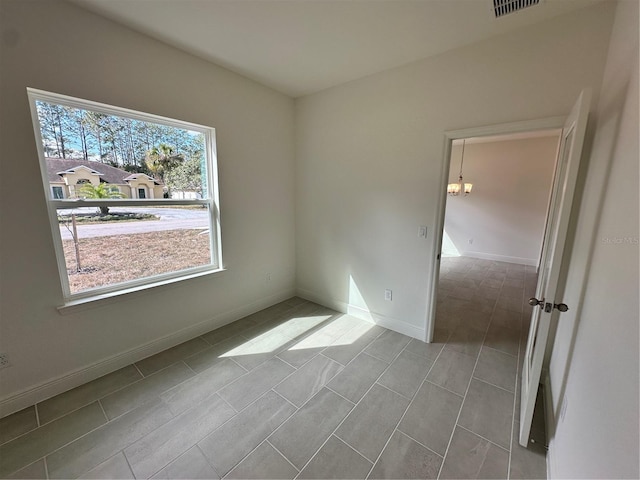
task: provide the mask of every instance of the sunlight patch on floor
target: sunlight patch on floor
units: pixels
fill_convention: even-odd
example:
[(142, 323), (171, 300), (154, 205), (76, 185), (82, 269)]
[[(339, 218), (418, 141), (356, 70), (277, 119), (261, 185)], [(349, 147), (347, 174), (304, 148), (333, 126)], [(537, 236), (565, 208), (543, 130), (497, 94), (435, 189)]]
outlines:
[[(298, 350), (314, 348), (323, 348), (329, 346), (333, 346), (344, 345), (352, 343), (365, 333), (371, 326), (356, 318), (346, 315), (342, 315), (290, 348), (289, 350)], [(359, 329), (357, 335), (350, 335), (353, 330), (364, 325), (368, 328), (365, 330)]]
[(253, 355), (272, 352), (276, 350), (330, 318), (330, 314), (318, 316), (296, 317), (289, 320), (232, 349), (221, 355), (221, 357), (230, 357), (246, 355)]

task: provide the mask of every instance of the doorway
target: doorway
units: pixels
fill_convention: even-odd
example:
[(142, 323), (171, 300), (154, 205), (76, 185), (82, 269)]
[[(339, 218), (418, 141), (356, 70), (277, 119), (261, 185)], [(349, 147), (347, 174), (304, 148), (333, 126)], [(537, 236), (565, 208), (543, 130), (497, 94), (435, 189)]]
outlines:
[[(461, 131), (447, 138), (448, 164), (443, 180), (448, 184), (463, 179), (459, 195), (448, 195), (443, 199), (438, 264), (436, 275), (432, 341), (443, 345), (442, 353), (456, 363), (448, 375), (466, 385), (487, 384), (493, 395), (519, 402), (518, 373), (522, 368), (531, 312), (527, 299), (535, 294), (537, 281), (537, 268), (540, 258), (561, 132), (562, 118), (538, 128), (509, 132), (500, 131), (498, 127), (481, 135), (474, 131)], [(536, 454), (544, 459), (544, 416), (539, 411), (532, 434), (539, 443)], [(519, 431), (519, 416), (496, 412), (502, 430)], [(473, 185), (466, 196), (464, 182)], [(466, 365), (466, 371), (459, 366)]]
[[(536, 132), (562, 129), (565, 117), (551, 117), (548, 118), (526, 121), (449, 131), (445, 132), (444, 158), (441, 176), (441, 183), (443, 187), (443, 192), (438, 201), (435, 233), (436, 237), (433, 243), (433, 256), (437, 263), (434, 269), (428, 291), (428, 301), (426, 333), (425, 339), (428, 343), (435, 341), (436, 313), (438, 304), (442, 304), (442, 299), (438, 300), (438, 291), (442, 258), (443, 243), (448, 240), (444, 234), (445, 224), (445, 213), (448, 197), (446, 187), (451, 181), (455, 182), (462, 158), (455, 157), (454, 142), (460, 146), (467, 139), (476, 139), (480, 142), (491, 137), (505, 137), (515, 134), (527, 135)], [(470, 175), (476, 173), (463, 169), (464, 182), (474, 183)], [(467, 200), (477, 193), (480, 186), (476, 183), (475, 189), (463, 200)]]
[[(546, 119), (450, 132), (445, 133), (445, 157), (442, 182), (443, 186), (447, 184), (453, 141), (459, 139), (542, 130), (546, 128), (560, 129), (561, 135), (557, 151), (553, 181), (548, 205), (541, 251), (538, 263), (538, 276), (535, 296), (529, 299), (528, 304), (532, 307), (525, 351), (517, 372), (522, 368), (522, 380), (518, 391), (522, 395), (514, 397), (520, 404), (519, 427), (514, 424), (514, 431), (518, 429), (518, 442), (522, 447), (529, 444), (535, 403), (538, 394), (543, 359), (548, 341), (551, 322), (557, 320), (558, 312), (566, 312), (570, 308), (560, 298), (560, 279), (563, 257), (584, 140), (592, 92), (587, 88), (580, 93), (569, 115), (565, 118)], [(441, 260), (442, 238), (444, 231), (446, 201), (444, 190), (440, 198), (437, 238), (434, 244), (434, 257), (438, 260), (432, 276), (427, 323), (426, 341), (433, 342), (437, 311), (443, 302), (437, 300)], [(490, 337), (491, 324), (496, 322), (500, 298), (495, 303), (482, 343), (482, 351), (485, 352), (485, 343)], [(474, 314), (487, 314), (482, 308), (485, 297), (477, 297), (469, 306)], [(458, 188), (447, 188), (448, 193), (459, 191), (464, 184), (461, 170)], [(460, 335), (453, 332), (447, 341), (455, 347)], [(499, 344), (505, 340), (503, 335), (497, 335), (492, 339)], [(472, 189), (465, 181), (463, 193), (469, 193)], [(496, 347), (486, 344), (488, 354)], [(476, 361), (475, 371), (480, 363), (481, 354)], [(518, 297), (514, 295), (514, 307), (517, 303)], [(484, 370), (493, 371), (491, 365)], [(495, 361), (489, 361), (492, 365), (497, 365)]]
[[(524, 301), (535, 293), (537, 267), (539, 263), (561, 129), (549, 129), (505, 135), (462, 138), (452, 141), (448, 175), (449, 193), (446, 199), (438, 279), (435, 327), (441, 334), (453, 332), (459, 324), (472, 323), (467, 314), (473, 311), (483, 313), (486, 318), (475, 326), (481, 329), (486, 327), (494, 312), (504, 318), (517, 316), (517, 330), (522, 315), (529, 312)], [(462, 177), (463, 187), (455, 188)]]

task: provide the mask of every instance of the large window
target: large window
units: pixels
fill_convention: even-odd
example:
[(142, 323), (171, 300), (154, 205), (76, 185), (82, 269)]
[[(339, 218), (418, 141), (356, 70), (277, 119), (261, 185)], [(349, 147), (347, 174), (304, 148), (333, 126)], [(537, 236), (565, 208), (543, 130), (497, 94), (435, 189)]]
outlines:
[(221, 270), (221, 254), (214, 129), (212, 128), (38, 90), (28, 89), (41, 169), (64, 295), (67, 303), (121, 293)]

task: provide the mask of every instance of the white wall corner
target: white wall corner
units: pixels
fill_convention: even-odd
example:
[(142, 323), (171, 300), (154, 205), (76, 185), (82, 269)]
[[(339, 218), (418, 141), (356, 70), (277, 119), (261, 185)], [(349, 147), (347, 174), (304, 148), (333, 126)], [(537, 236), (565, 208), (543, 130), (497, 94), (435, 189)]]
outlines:
[(354, 305), (334, 299), (329, 298), (306, 289), (296, 289), (297, 296), (352, 316), (375, 324), (402, 334), (422, 341), (426, 341), (427, 332), (425, 328), (421, 328), (399, 319), (393, 317), (370, 311), (359, 306)]

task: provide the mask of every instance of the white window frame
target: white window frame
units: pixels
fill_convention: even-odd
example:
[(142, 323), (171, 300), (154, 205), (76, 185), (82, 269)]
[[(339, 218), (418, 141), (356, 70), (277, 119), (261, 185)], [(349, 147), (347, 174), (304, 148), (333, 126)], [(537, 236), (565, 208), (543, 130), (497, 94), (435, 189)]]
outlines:
[[(82, 99), (36, 89), (28, 87), (27, 89), (45, 194), (61, 284), (65, 303), (61, 309), (138, 291), (175, 282), (223, 271), (219, 205), (219, 193), (217, 177), (217, 160), (214, 128)], [(36, 104), (36, 101), (40, 101), (134, 119), (140, 121), (164, 125), (202, 133), (204, 137), (207, 172), (207, 198), (190, 200), (176, 199), (117, 199), (103, 200), (81, 199), (54, 199), (49, 183), (43, 144)], [(66, 208), (112, 206), (150, 206), (197, 205), (207, 206), (209, 214), (211, 264), (142, 278), (73, 293), (70, 289), (61, 235), (57, 215), (57, 209)]]

